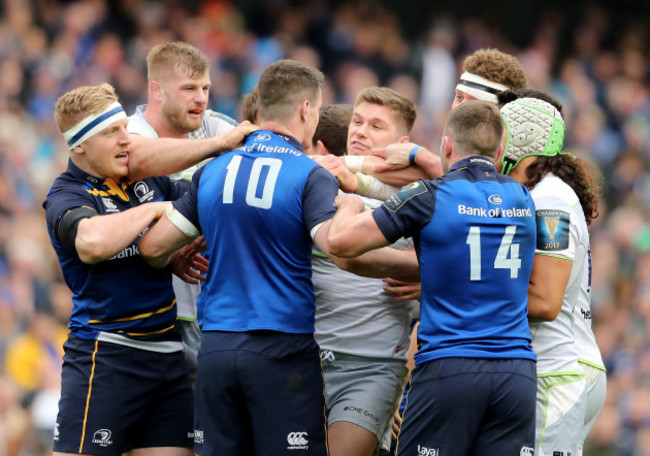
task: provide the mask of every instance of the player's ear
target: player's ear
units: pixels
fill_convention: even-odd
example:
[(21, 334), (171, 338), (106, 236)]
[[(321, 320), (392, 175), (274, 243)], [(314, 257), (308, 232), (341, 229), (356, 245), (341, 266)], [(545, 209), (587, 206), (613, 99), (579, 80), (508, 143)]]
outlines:
[(300, 110), (301, 120), (305, 120), (308, 118), (309, 110), (311, 106), (309, 100), (303, 100), (300, 105)]
[(149, 83), (149, 90), (152, 97), (158, 101), (162, 101), (162, 89), (161, 85), (159, 81), (154, 80)]
[(84, 153), (86, 153), (85, 152), (81, 145), (80, 145), (71, 149), (71, 152), (76, 154), (80, 155)]
[(445, 135), (442, 139), (443, 141), (443, 145), (444, 155), (447, 160), (449, 160), (453, 151), (453, 141), (450, 137)]
[(399, 141), (397, 142), (401, 143), (405, 143), (410, 142), (410, 137), (407, 135), (400, 137)]
[(497, 153), (494, 161), (495, 163), (499, 163), (501, 161), (504, 151), (504, 147), (503, 143), (501, 143), (497, 151)]
[(316, 148), (317, 150), (317, 154), (322, 156), (330, 154), (326, 147), (321, 140), (317, 140)]

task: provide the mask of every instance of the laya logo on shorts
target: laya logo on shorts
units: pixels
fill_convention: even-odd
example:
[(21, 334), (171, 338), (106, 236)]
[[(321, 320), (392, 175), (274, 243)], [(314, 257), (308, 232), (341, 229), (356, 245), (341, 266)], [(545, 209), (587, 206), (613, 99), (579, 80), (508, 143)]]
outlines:
[(422, 446), (418, 444), (418, 455), (425, 456), (439, 456), (439, 449), (435, 448), (431, 448), (423, 446)]
[(113, 444), (113, 440), (110, 440), (112, 433), (109, 429), (101, 429), (94, 432), (92, 443), (100, 445), (102, 447), (106, 447)]
[(59, 425), (58, 421), (55, 425), (53, 435), (53, 439), (54, 441), (58, 441), (59, 439)]
[(309, 448), (308, 443), (308, 432), (292, 432), (287, 435), (287, 441), (290, 445), (286, 449), (293, 450), (306, 450)]
[(534, 448), (525, 446), (521, 448), (520, 452), (520, 456), (534, 456), (535, 450), (534, 452)]

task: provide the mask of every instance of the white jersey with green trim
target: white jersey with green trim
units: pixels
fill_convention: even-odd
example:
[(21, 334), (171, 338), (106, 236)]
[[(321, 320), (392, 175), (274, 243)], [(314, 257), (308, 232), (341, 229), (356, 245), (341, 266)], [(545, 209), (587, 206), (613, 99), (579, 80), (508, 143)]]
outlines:
[(578, 335), (584, 328), (579, 329), (578, 325), (583, 324), (577, 316), (590, 307), (590, 258), (589, 235), (584, 214), (577, 195), (571, 187), (554, 174), (548, 173), (530, 192), (535, 204), (538, 235), (536, 255), (547, 255), (572, 261), (572, 266), (561, 309), (557, 318), (550, 322), (534, 323), (530, 325), (533, 348), (538, 357), (537, 370), (539, 374), (582, 372), (577, 359), (585, 357), (602, 361), (592, 332), (590, 339)]
[[(373, 358), (406, 360), (406, 354), (409, 344), (409, 334), (411, 319), (417, 316), (419, 308), (418, 301), (399, 302), (394, 300), (383, 290), (384, 282), (380, 279), (362, 277), (341, 269), (315, 247), (312, 253), (312, 279), (316, 295), (317, 308), (316, 313), (315, 338), (321, 349), (356, 356)], [(380, 205), (382, 201), (361, 197), (367, 209), (372, 209)], [(410, 240), (401, 239), (392, 246), (401, 249), (413, 248)]]
[[(200, 284), (189, 284), (174, 275), (172, 281), (177, 303), (178, 319), (196, 321), (196, 300), (200, 292)], [(233, 119), (220, 113), (208, 109), (205, 111), (201, 125), (197, 130), (189, 133), (188, 138), (193, 139), (199, 139), (224, 135), (234, 128), (238, 124)], [(129, 133), (151, 138), (159, 138), (157, 132), (147, 121), (144, 116), (145, 105), (139, 105), (133, 115), (129, 117), (127, 128)], [(187, 169), (169, 176), (173, 181), (182, 180), (191, 182), (192, 177), (197, 170), (212, 159), (209, 158)]]

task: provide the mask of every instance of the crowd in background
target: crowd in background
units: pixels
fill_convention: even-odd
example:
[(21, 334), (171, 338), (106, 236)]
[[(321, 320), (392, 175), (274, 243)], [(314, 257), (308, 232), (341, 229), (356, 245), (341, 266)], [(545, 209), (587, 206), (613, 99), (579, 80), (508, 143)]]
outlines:
[(152, 46), (162, 41), (183, 40), (198, 46), (211, 60), (211, 108), (240, 120), (240, 97), (252, 89), (262, 68), (281, 58), (295, 59), (321, 69), (327, 77), (323, 103), (352, 103), (360, 88), (385, 84), (418, 101), (419, 114), (411, 139), (436, 151), (464, 56), (480, 48), (494, 47), (517, 56), (528, 73), (530, 87), (551, 93), (563, 103), (567, 130), (564, 149), (593, 162), (601, 170), (603, 187), (600, 215), (591, 226), (593, 327), (609, 372), (607, 401), (585, 447), (584, 455), (650, 455), (650, 96), (650, 29), (642, 16), (614, 15), (604, 7), (574, 5), (569, 12), (548, 7), (512, 31), (487, 14), (467, 15), (422, 8), (415, 23), (426, 25), (413, 30), (398, 13), (376, 2), (276, 1), (271, 2), (106, 0), (3, 0), (0, 12), (0, 455), (42, 455), (50, 449), (60, 384), (60, 358), (72, 301), (47, 236), (41, 204), (54, 178), (66, 167), (66, 145), (56, 130), (52, 115), (57, 97), (76, 86), (106, 82), (114, 85), (128, 114), (147, 99), (146, 54)]

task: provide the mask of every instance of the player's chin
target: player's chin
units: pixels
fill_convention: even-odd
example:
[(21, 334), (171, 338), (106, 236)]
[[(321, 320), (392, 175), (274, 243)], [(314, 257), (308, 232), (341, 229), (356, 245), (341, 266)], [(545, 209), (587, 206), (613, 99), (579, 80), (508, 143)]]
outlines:
[(199, 128), (201, 125), (203, 117), (203, 115), (201, 115), (197, 117), (195, 116), (186, 118), (185, 124), (186, 130), (190, 132), (195, 130)]

